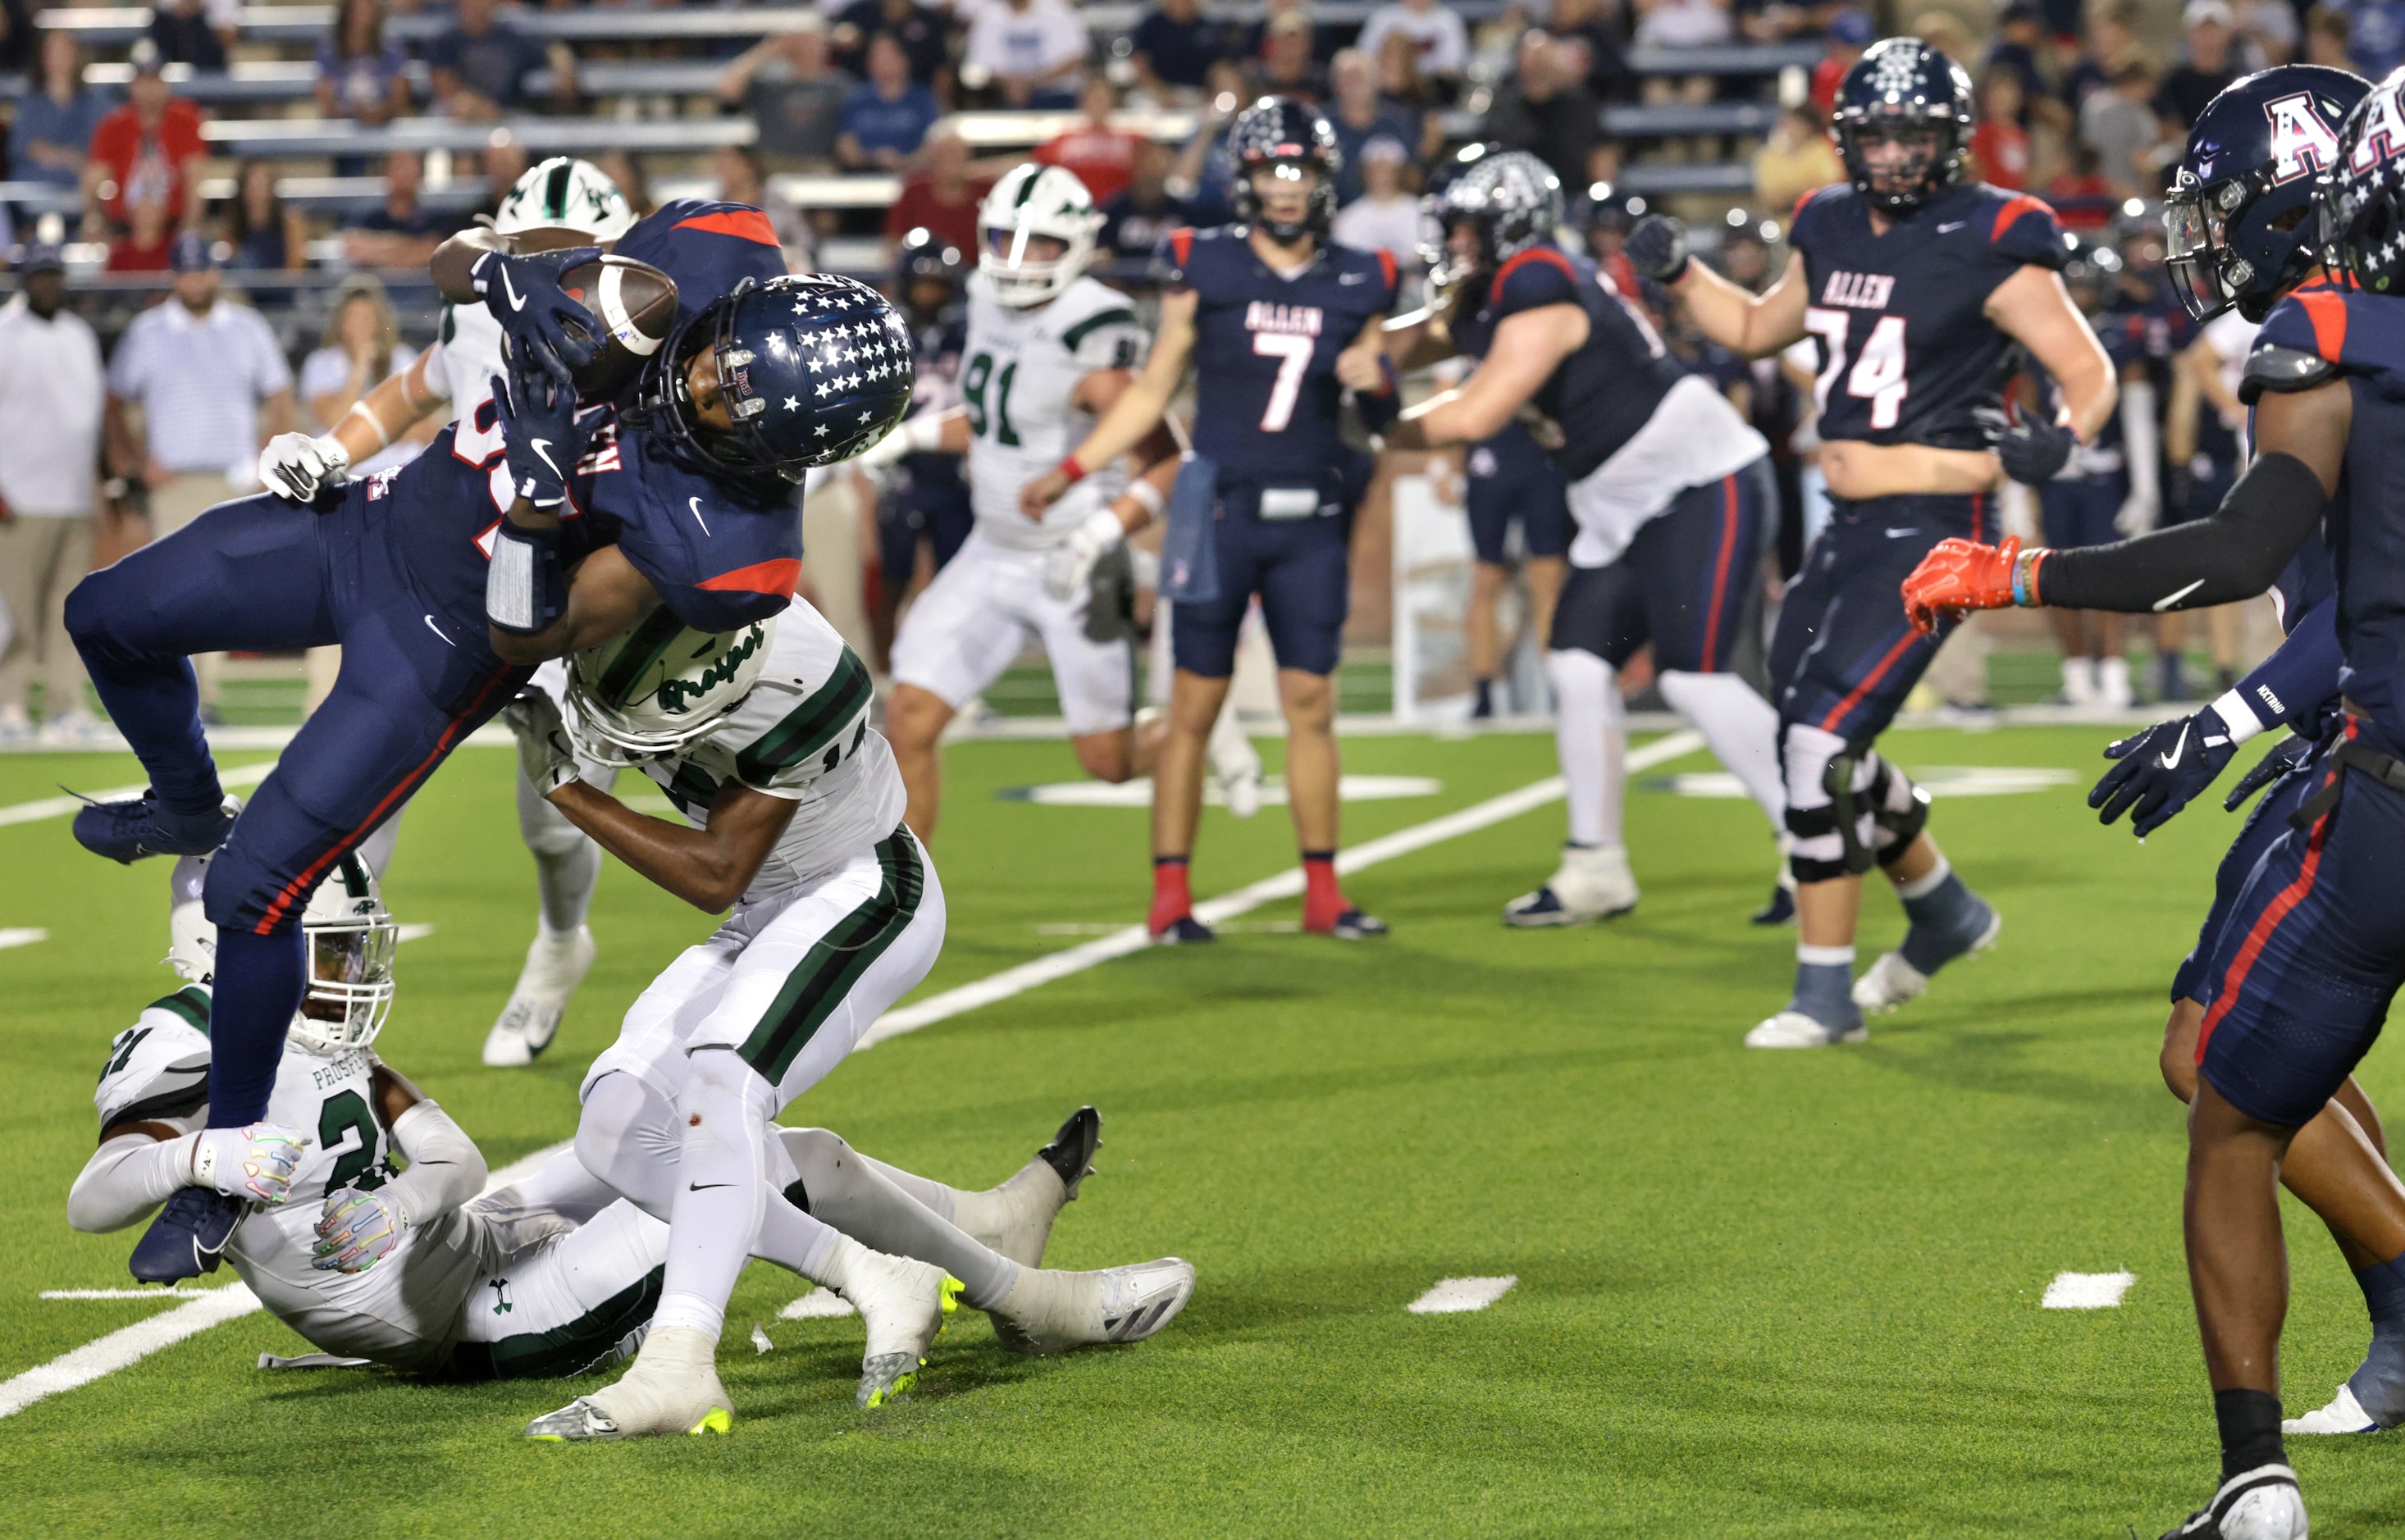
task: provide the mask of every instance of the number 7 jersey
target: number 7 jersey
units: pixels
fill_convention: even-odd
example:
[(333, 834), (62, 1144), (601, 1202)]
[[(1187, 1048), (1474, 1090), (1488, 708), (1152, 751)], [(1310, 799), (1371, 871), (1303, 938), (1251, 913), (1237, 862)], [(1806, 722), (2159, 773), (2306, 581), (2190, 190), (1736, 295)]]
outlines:
[(1990, 295), (2027, 264), (2059, 271), (2068, 251), (2052, 210), (2038, 199), (1976, 183), (1948, 189), (1881, 234), (1873, 233), (1868, 208), (1854, 189), (1839, 184), (1816, 190), (1798, 204), (1790, 241), (1803, 258), (1807, 297), (1805, 325), (1820, 357), (1815, 387), (1821, 439), (1977, 451), (1990, 447), (1990, 437), (1976, 416), (1982, 409), (2001, 409), (2018, 345), (1984, 314)]

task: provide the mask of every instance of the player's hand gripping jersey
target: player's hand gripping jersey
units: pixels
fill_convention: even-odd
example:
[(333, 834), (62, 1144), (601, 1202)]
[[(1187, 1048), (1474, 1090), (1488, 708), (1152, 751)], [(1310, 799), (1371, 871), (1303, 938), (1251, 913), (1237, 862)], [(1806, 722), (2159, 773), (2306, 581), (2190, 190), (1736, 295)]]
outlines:
[(1001, 304), (987, 275), (974, 273), (968, 279), (968, 330), (958, 389), (972, 437), (968, 471), (977, 527), (985, 538), (1011, 549), (1041, 549), (1056, 543), (1122, 491), (1125, 473), (1116, 465), (1083, 479), (1049, 508), (1040, 525), (1020, 511), (1019, 488), (1059, 464), (1094, 427), (1095, 416), (1071, 404), (1079, 384), (1094, 371), (1141, 369), (1149, 340), (1127, 297), (1090, 277), (1080, 276), (1057, 300), (1034, 308)]

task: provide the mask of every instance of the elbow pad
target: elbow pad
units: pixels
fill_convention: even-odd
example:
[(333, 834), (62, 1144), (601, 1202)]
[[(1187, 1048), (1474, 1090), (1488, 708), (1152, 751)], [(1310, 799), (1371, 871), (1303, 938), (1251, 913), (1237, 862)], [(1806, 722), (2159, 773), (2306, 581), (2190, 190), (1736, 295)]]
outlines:
[(560, 530), (523, 530), (504, 517), (497, 527), (493, 554), (488, 567), (485, 600), (488, 622), (497, 629), (519, 635), (537, 635), (557, 622), (566, 612), (570, 582), (561, 549)]

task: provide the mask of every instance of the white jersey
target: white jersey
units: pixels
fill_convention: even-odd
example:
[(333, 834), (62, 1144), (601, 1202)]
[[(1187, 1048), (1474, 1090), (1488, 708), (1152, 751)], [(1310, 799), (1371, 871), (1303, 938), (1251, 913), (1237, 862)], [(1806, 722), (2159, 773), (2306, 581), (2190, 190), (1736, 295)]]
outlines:
[(991, 283), (980, 272), (967, 279), (968, 320), (959, 387), (973, 440), (966, 461), (972, 505), (979, 530), (998, 544), (1021, 550), (1048, 548), (1119, 494), (1125, 475), (1117, 465), (1087, 476), (1052, 505), (1040, 524), (1020, 511), (1018, 496), (1024, 483), (1055, 468), (1091, 431), (1096, 416), (1075, 407), (1071, 400), (1084, 378), (1101, 370), (1140, 370), (1149, 343), (1130, 299), (1090, 276), (1080, 276), (1058, 299), (1039, 307), (1014, 309), (996, 301)]
[(428, 352), (425, 368), (429, 385), (446, 394), (452, 418), (462, 416), (491, 395), (491, 381), (503, 371), (502, 346), (503, 335), (499, 323), (481, 302), (445, 303), (438, 337)]
[(901, 821), (907, 796), (887, 742), (867, 724), (875, 692), (867, 669), (835, 630), (809, 604), (795, 602), (778, 619), (765, 667), (750, 695), (715, 731), (671, 758), (647, 762), (640, 766), (695, 828), (703, 828), (720, 787), (731, 778), (752, 790), (798, 803), (795, 815), (741, 900), (751, 904), (834, 870), (890, 836)]
[(1728, 477), (1770, 452), (1768, 442), (1743, 418), (1709, 378), (1692, 374), (1680, 379), (1662, 399), (1646, 423), (1604, 462), (1568, 488), (1567, 502), (1578, 528), (1569, 554), (1571, 565), (1583, 568), (1605, 567), (1618, 560), (1647, 523), (1667, 511), (1683, 490)]

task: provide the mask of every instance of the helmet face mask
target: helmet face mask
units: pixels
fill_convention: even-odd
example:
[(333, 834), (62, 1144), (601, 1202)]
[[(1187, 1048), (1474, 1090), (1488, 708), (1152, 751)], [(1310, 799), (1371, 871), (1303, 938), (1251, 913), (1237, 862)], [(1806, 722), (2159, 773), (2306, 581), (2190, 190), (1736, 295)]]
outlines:
[(1429, 211), (1441, 231), (1444, 281), (1456, 284), (1482, 275), (1490, 276), (1499, 265), (1525, 251), (1554, 244), (1564, 217), (1564, 200), (1558, 177), (1541, 160), (1525, 150), (1485, 151), (1475, 156), (1429, 203)]
[(345, 857), (314, 893), (303, 915), (302, 926), (308, 962), (308, 981), (302, 1002), (288, 1029), (289, 1038), (311, 1051), (328, 1056), (370, 1045), (387, 1019), (395, 994), (394, 965), (399, 930), (383, 904), (374, 877), (355, 854)]
[(1833, 119), (1842, 159), (1851, 185), (1873, 207), (1892, 217), (1909, 217), (1940, 192), (1962, 181), (1973, 122), (1972, 95), (1968, 75), (1944, 53), (1912, 37), (1896, 37), (1875, 44), (1846, 72)]
[(1082, 181), (1066, 169), (1029, 163), (1014, 169), (998, 182), (980, 205), (978, 266), (998, 301), (1010, 308), (1033, 308), (1050, 302), (1074, 284), (1090, 263), (1103, 220)]

